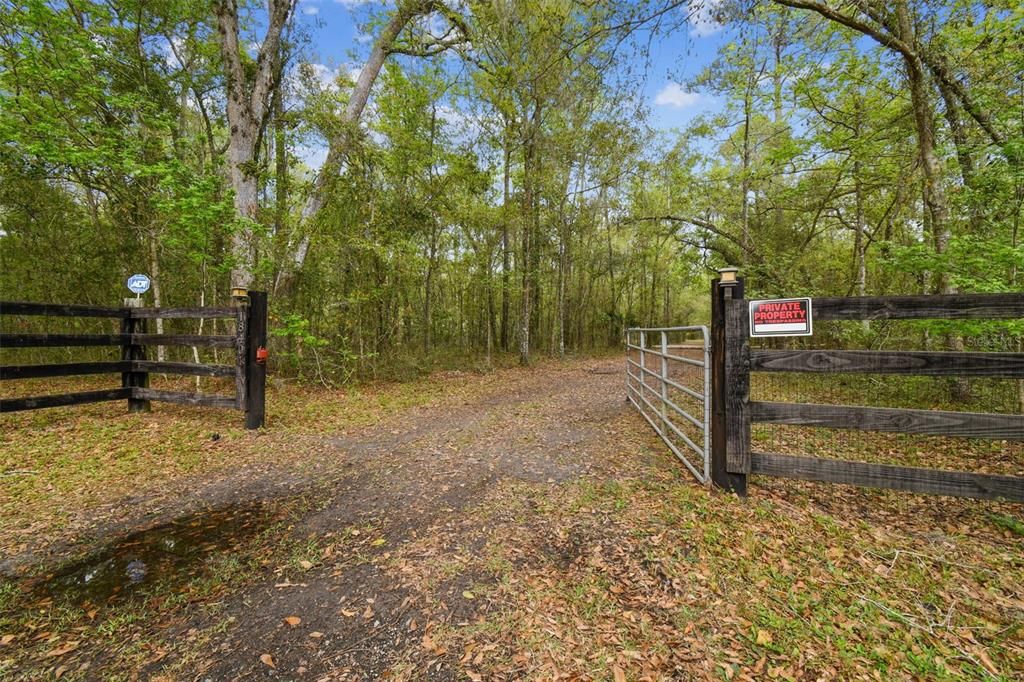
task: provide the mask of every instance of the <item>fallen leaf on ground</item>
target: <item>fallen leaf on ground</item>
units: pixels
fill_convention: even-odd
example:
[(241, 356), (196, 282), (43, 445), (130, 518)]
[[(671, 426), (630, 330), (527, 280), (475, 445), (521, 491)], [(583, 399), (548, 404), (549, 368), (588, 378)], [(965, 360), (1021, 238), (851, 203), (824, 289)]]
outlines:
[(277, 669), (272, 655), (268, 653), (260, 655), (260, 660), (266, 665), (272, 668)]
[(77, 641), (67, 642), (65, 646), (54, 649), (45, 654), (46, 657), (56, 657), (64, 655), (78, 648), (79, 642)]
[(285, 623), (292, 627), (298, 626), (301, 622), (301, 618), (297, 616), (289, 616), (284, 618)]

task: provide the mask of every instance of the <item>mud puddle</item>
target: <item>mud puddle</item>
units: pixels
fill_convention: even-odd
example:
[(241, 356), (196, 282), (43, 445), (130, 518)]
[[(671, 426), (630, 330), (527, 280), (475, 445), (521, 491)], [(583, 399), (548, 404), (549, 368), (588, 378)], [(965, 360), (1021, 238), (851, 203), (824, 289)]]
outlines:
[(175, 591), (191, 580), (212, 571), (218, 561), (244, 545), (259, 541), (259, 536), (287, 518), (297, 505), (295, 501), (285, 502), (276, 501), (244, 506), (232, 506), (178, 518), (171, 522), (125, 536), (47, 575), (33, 579), (27, 589), (34, 601), (101, 606), (159, 589)]

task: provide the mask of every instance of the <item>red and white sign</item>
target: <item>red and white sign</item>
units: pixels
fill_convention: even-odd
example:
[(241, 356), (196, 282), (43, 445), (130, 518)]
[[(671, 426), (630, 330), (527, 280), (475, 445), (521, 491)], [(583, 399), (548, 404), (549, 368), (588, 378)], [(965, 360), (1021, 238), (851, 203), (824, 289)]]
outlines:
[(810, 298), (759, 300), (749, 301), (750, 335), (754, 337), (771, 336), (805, 336), (812, 335), (812, 311)]

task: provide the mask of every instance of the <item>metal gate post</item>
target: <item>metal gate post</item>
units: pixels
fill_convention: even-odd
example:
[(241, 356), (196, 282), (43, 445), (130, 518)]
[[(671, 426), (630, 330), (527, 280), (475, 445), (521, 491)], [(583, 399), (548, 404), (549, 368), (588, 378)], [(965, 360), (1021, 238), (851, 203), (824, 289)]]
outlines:
[(706, 483), (711, 480), (711, 439), (712, 423), (711, 419), (712, 409), (712, 398), (711, 379), (712, 373), (710, 336), (708, 330), (705, 326), (702, 330), (703, 352), (703, 378), (704, 382), (703, 394), (704, 422), (703, 436), (704, 458), (704, 482)]
[(639, 375), (640, 385), (639, 394), (640, 400), (642, 403), (645, 397), (644, 390), (646, 387), (646, 364), (645, 357), (646, 337), (646, 332), (640, 330), (639, 355), (640, 370)]
[(668, 386), (667, 382), (668, 378), (667, 338), (667, 333), (662, 330), (661, 335), (661, 414), (663, 423), (662, 432), (667, 435), (668, 425), (667, 409), (668, 393)]
[(625, 331), (625, 352), (626, 360), (625, 367), (626, 375), (625, 379), (626, 387), (626, 398), (627, 404), (631, 399), (631, 393), (633, 389), (631, 381), (631, 371), (630, 366), (631, 356), (632, 334), (631, 330), (627, 328)]
[(727, 465), (727, 424), (726, 403), (728, 389), (726, 375), (726, 299), (743, 298), (744, 290), (744, 278), (738, 278), (735, 283), (723, 286), (720, 279), (713, 280), (711, 291), (712, 298), (711, 313), (712, 320), (711, 343), (711, 393), (712, 397), (711, 430), (711, 478), (715, 485), (741, 496), (747, 496), (747, 476), (742, 473), (729, 472)]

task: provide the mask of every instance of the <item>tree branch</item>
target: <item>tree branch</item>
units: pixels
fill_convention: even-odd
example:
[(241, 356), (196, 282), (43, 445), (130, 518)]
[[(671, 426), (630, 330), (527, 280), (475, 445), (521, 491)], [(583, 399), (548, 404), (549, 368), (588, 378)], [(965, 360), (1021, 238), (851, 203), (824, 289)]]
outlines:
[(810, 0), (772, 0), (777, 4), (796, 9), (802, 9), (816, 12), (823, 17), (859, 32), (872, 38), (877, 42), (901, 53), (904, 57), (912, 59), (916, 57), (914, 48), (901, 40), (875, 27), (821, 3)]

